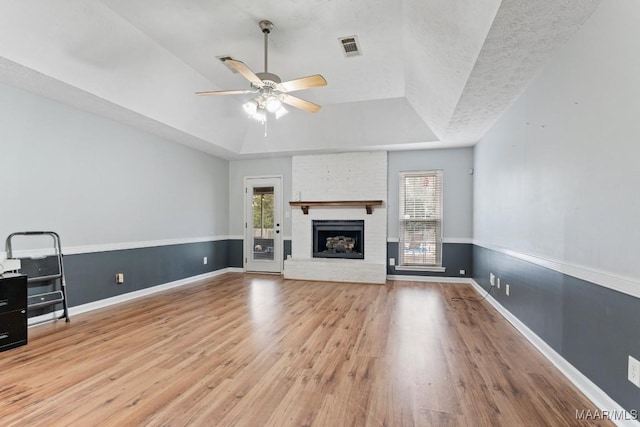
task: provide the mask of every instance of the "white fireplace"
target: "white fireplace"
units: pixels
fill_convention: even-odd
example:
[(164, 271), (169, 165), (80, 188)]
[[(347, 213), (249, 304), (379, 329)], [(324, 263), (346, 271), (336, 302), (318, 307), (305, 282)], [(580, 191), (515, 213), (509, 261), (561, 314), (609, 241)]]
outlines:
[[(377, 283), (385, 283), (386, 277), (387, 205), (387, 152), (359, 152), (323, 155), (294, 156), (292, 160), (292, 201), (330, 202), (341, 201), (382, 201), (382, 205), (377, 205), (367, 209), (363, 206), (309, 206), (306, 215), (300, 207), (292, 207), (292, 256), (284, 262), (284, 277), (290, 279)], [(326, 257), (314, 257), (313, 234), (313, 220), (334, 222), (347, 221), (364, 222), (363, 258), (330, 256)]]

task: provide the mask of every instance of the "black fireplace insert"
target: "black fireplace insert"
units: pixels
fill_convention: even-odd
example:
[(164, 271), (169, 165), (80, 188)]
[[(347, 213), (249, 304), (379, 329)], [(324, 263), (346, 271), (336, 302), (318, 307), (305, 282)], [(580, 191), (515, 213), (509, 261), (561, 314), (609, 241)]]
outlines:
[(312, 220), (313, 234), (313, 258), (334, 258), (357, 259), (364, 259), (364, 220)]

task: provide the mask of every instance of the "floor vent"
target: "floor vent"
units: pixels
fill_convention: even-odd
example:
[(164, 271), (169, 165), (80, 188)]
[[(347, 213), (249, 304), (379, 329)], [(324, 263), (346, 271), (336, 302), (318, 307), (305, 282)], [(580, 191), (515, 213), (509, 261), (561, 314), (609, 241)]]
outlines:
[(346, 57), (360, 56), (362, 54), (358, 44), (357, 36), (352, 36), (344, 37), (339, 39), (344, 53)]

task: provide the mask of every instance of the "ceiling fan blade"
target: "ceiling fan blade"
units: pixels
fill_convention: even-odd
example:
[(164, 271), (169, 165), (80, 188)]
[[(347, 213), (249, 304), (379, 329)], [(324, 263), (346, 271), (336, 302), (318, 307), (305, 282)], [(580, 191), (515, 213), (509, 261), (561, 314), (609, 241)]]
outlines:
[(303, 110), (312, 113), (314, 113), (320, 110), (321, 106), (312, 102), (296, 97), (286, 94), (282, 94), (278, 97), (282, 100), (281, 101), (289, 105)]
[(237, 60), (232, 59), (228, 59), (224, 61), (224, 62), (234, 69), (248, 80), (253, 84), (261, 88), (264, 85), (261, 79), (242, 62)]
[(206, 91), (196, 92), (196, 95), (208, 96), (209, 95), (228, 95), (243, 94), (254, 93), (254, 91), (248, 90), (222, 90), (220, 91)]
[(289, 92), (301, 90), (315, 87), (326, 86), (327, 83), (323, 76), (316, 74), (314, 75), (300, 78), (280, 83), (277, 86), (278, 90), (285, 92)]

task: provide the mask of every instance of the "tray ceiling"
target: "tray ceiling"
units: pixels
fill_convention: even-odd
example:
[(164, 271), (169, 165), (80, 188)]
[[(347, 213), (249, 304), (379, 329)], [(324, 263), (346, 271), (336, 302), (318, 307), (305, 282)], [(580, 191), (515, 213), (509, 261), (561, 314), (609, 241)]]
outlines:
[[(69, 1), (32, 0), (20, 2), (3, 2), (0, 6), (0, 80), (224, 158), (235, 158), (268, 154), (468, 146), (478, 141), (544, 65), (556, 48), (572, 36), (594, 11), (600, 0), (540, 1), (411, 0), (349, 1), (327, 0), (311, 3), (292, 0), (239, 1), (99, 0)], [(215, 58), (224, 54), (245, 62), (254, 72), (263, 71), (263, 40), (257, 22), (268, 18), (276, 25), (270, 37), (269, 70), (286, 80), (319, 72), (328, 80), (328, 86), (295, 93), (324, 107), (314, 115), (295, 110), (280, 120), (268, 122), (268, 138), (260, 124), (247, 118), (240, 105), (251, 96), (223, 97), (196, 97), (196, 90), (246, 89), (248, 83)], [(345, 58), (339, 38), (356, 35), (363, 55)]]

